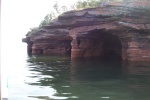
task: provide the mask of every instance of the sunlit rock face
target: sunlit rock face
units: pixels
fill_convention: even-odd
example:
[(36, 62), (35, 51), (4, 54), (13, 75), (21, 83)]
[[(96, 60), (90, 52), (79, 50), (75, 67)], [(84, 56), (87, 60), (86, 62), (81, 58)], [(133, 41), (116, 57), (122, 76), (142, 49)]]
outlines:
[[(66, 12), (62, 14), (48, 25), (43, 27), (39, 28), (39, 32), (36, 32), (31, 34), (27, 34), (27, 38), (22, 41), (28, 41), (28, 51), (32, 51), (32, 54), (65, 54), (71, 51), (71, 58), (92, 57), (98, 57), (104, 60), (118, 60), (139, 61), (143, 60), (146, 61), (150, 61), (150, 7), (149, 5), (150, 1), (144, 0), (143, 2), (139, 1), (126, 3), (113, 3), (99, 7), (95, 8), (86, 9), (78, 11), (72, 11)], [(58, 34), (52, 34), (50, 33), (60, 33)]]

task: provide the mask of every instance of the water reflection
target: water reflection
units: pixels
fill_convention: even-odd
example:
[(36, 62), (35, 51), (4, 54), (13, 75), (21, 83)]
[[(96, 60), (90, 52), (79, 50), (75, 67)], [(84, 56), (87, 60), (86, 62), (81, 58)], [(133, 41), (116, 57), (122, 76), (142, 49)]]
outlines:
[(150, 63), (148, 62), (131, 62), (133, 63), (126, 64), (125, 68), (126, 67), (127, 76), (129, 87), (132, 91), (133, 93), (133, 97), (137, 100), (149, 100), (150, 98)]
[(150, 98), (150, 63), (133, 63), (111, 62), (101, 62), (100, 60), (96, 59), (76, 59), (72, 60), (71, 61), (69, 57), (52, 57), (41, 56), (37, 57), (29, 57), (28, 62), (29, 71), (31, 72), (31, 75), (27, 77), (33, 81), (27, 81), (26, 83), (30, 85), (43, 86), (49, 86), (49, 88), (53, 88), (55, 91), (56, 89), (55, 93), (49, 93), (54, 95), (52, 96), (33, 96), (29, 95), (29, 97), (34, 98), (36, 98), (46, 100), (55, 100), (62, 99), (60, 100), (66, 99), (71, 100), (69, 99), (88, 100), (141, 100), (149, 100)]

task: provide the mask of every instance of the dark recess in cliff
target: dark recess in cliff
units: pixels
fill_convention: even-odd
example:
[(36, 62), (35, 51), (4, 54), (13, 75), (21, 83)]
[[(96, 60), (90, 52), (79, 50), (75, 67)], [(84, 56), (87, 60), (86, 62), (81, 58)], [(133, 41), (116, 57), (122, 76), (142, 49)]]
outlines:
[(143, 1), (137, 1), (133, 3), (129, 3), (128, 5), (121, 4), (112, 4), (101, 7), (94, 8), (77, 11), (72, 11), (66, 12), (62, 14), (48, 25), (39, 28), (34, 31), (29, 32), (23, 40), (25, 42), (28, 44), (28, 51), (30, 54), (39, 55), (39, 54), (46, 55), (71, 55), (71, 58), (92, 57), (99, 57), (105, 60), (123, 60), (134, 61), (143, 60), (150, 61), (150, 5), (150, 1), (147, 0)]

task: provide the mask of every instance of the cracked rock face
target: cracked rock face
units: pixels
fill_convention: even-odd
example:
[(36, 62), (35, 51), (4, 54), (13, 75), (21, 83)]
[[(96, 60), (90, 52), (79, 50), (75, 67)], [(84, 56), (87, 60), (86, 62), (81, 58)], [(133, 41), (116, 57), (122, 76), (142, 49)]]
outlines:
[(51, 55), (56, 54), (60, 55), (65, 54), (70, 54), (72, 58), (85, 57), (99, 57), (102, 59), (110, 60), (115, 58), (117, 60), (150, 60), (150, 5), (149, 7), (150, 1), (146, 0), (142, 2), (138, 1), (133, 3), (132, 2), (127, 4), (123, 3), (115, 4), (115, 3), (95, 8), (91, 8), (78, 11), (72, 11), (66, 12), (62, 14), (56, 19), (46, 26), (41, 27), (27, 34), (25, 39), (22, 40), (28, 44), (28, 51), (32, 54), (40, 54)]

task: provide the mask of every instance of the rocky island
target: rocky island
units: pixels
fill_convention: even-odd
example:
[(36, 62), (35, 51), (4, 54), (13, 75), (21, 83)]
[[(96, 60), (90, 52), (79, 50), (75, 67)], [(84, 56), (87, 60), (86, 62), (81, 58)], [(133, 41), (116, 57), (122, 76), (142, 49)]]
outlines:
[(150, 61), (150, 5), (150, 1), (146, 0), (144, 1), (139, 1), (127, 4), (119, 3), (114, 3), (106, 5), (101, 6), (96, 8), (90, 8), (77, 11), (74, 10), (66, 12), (60, 15), (48, 25), (40, 27), (27, 33), (26, 38), (23, 38), (22, 41), (27, 43), (27, 50), (29, 54), (38, 55), (69, 55), (73, 58), (90, 57), (98, 57), (102, 59), (113, 59), (129, 61)]

